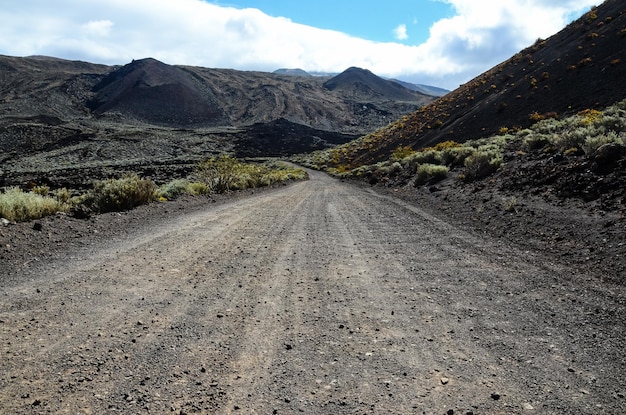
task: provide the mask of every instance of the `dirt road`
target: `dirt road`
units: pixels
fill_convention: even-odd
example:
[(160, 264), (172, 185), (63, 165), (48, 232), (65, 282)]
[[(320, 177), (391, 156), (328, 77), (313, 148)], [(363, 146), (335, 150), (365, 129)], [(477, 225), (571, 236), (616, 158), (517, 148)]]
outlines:
[(367, 414), (621, 413), (626, 406), (625, 289), (548, 261), (540, 253), (524, 252), (460, 230), (402, 201), (343, 183), (312, 171), (311, 180), (198, 211), (173, 215), (168, 222), (132, 229), (101, 247), (78, 249), (25, 275), (4, 275), (0, 294), (1, 356), (0, 363), (0, 414), (76, 413)]

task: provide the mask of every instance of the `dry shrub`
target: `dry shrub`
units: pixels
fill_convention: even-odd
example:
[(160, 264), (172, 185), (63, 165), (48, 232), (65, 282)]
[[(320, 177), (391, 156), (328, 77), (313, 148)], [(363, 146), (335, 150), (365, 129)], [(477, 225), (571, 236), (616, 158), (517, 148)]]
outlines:
[(118, 179), (111, 179), (95, 182), (92, 190), (83, 197), (83, 203), (89, 208), (96, 212), (102, 213), (107, 212), (129, 210), (137, 206), (151, 202), (157, 199), (156, 186), (151, 180), (141, 179), (137, 174), (131, 174)]
[(69, 206), (53, 198), (33, 193), (27, 193), (16, 187), (12, 187), (5, 190), (0, 196), (0, 216), (11, 221), (15, 221), (19, 222), (38, 219), (61, 211), (65, 212), (69, 210)]
[(414, 184), (415, 186), (419, 186), (428, 183), (433, 184), (442, 180), (446, 178), (449, 171), (448, 167), (440, 165), (430, 164), (420, 164), (417, 168)]
[(490, 175), (497, 170), (502, 164), (502, 159), (488, 152), (479, 151), (469, 156), (465, 161), (464, 178), (465, 181), (472, 181), (479, 180)]
[(178, 197), (183, 194), (190, 193), (189, 189), (190, 183), (185, 179), (175, 179), (159, 187), (157, 191), (157, 195), (168, 200), (172, 200)]

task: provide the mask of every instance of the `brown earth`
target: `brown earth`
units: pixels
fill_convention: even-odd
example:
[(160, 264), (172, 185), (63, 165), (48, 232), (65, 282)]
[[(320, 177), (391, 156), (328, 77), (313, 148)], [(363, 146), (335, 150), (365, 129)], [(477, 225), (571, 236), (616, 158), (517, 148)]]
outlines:
[(475, 214), (472, 199), (415, 193), (382, 189), (378, 191), (337, 181), (321, 173), (310, 172), (310, 181), (214, 201), (196, 197), (145, 206), (130, 212), (95, 216), (86, 221), (60, 216), (0, 228), (2, 279), (0, 306), (3, 358), (0, 363), (0, 413), (364, 413), (486, 414), (515, 413), (619, 413), (626, 405), (626, 362), (624, 350), (625, 292), (623, 281), (595, 266), (606, 246), (623, 243), (623, 218), (583, 216), (575, 209), (549, 210), (530, 197), (521, 204), (542, 213), (535, 215), (535, 229), (570, 229), (573, 224), (591, 236), (587, 262), (559, 255), (570, 250), (568, 236), (556, 243), (551, 238), (521, 238), (493, 228), (511, 229), (527, 215)]

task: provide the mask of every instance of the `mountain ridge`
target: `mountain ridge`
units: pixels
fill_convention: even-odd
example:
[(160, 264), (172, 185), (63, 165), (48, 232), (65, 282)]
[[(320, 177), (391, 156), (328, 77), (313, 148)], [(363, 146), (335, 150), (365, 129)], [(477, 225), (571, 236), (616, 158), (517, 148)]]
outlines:
[[(400, 103), (395, 97), (378, 94), (353, 94), (348, 88), (334, 92), (322, 87), (327, 78), (313, 77), (296, 77), (262, 72), (207, 68), (181, 65), (169, 65), (151, 58), (135, 60), (125, 65), (109, 66), (49, 57), (20, 57), (0, 56), (0, 91), (5, 97), (0, 103), (0, 114), (15, 117), (54, 116), (63, 119), (98, 117), (119, 122), (142, 123), (173, 127), (186, 127), (244, 126), (283, 118), (313, 128), (352, 134), (364, 134), (418, 108), (434, 98), (418, 92), (407, 94)], [(379, 82), (383, 79), (373, 75), (368, 82)], [(363, 105), (373, 110), (364, 112)]]
[(0, 56), (0, 164), (0, 186), (19, 185), (30, 182), (45, 183), (52, 186), (86, 187), (91, 180), (122, 171), (147, 172), (161, 177), (188, 170), (195, 163), (217, 154), (230, 153), (239, 157), (285, 156), (326, 148), (352, 140), (417, 109), (434, 98), (415, 92), (402, 102), (380, 94), (360, 94), (357, 99), (350, 91), (329, 91), (322, 85), (328, 78), (288, 76), (261, 72), (169, 65), (151, 58), (135, 60), (125, 65), (108, 66), (48, 57), (20, 57)]

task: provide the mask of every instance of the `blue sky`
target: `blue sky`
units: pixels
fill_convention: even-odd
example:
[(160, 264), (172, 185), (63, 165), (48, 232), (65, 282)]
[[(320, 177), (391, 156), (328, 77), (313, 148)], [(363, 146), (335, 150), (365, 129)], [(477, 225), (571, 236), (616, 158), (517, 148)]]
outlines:
[[(361, 0), (357, 2), (341, 0), (324, 0), (308, 1), (286, 0), (229, 0), (224, 1), (211, 1), (215, 4), (243, 8), (257, 8), (274, 17), (288, 17), (294, 22), (324, 29), (336, 30), (350, 35), (373, 41), (386, 42), (399, 42), (414, 45), (425, 42), (428, 38), (430, 26), (436, 21), (454, 14), (453, 7), (449, 4), (435, 0), (388, 0), (384, 2), (377, 0)], [(402, 26), (406, 28), (406, 38), (398, 37), (397, 29)]]
[(43, 55), (99, 63), (121, 65), (136, 59), (150, 57), (172, 64), (247, 70), (272, 71), (279, 68), (298, 68), (313, 72), (340, 72), (352, 66), (368, 69), (381, 76), (453, 89), (513, 55), (539, 38), (549, 37), (596, 4), (598, 0), (366, 0), (354, 1), (340, 0), (57, 0), (0, 0), (0, 54), (15, 56)]

